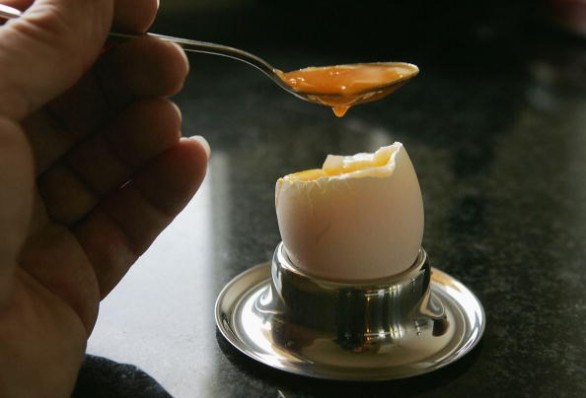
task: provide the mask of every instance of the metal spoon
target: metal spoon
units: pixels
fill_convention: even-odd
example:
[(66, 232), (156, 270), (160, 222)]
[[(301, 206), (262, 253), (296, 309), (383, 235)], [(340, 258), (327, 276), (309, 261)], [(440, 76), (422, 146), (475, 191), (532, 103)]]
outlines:
[[(418, 74), (419, 70), (415, 65), (398, 62), (367, 63), (363, 64), (339, 65), (331, 67), (322, 67), (317, 69), (332, 68), (332, 70), (343, 68), (373, 67), (400, 68), (403, 72), (393, 79), (380, 81), (380, 84), (373, 84), (360, 91), (354, 91), (350, 94), (343, 92), (343, 88), (336, 92), (321, 92), (292, 86), (292, 82), (287, 79), (287, 74), (275, 68), (264, 60), (247, 52), (233, 47), (212, 43), (152, 33), (146, 33), (145, 35), (178, 44), (187, 52), (204, 53), (228, 57), (249, 64), (262, 72), (281, 88), (298, 98), (313, 103), (332, 107), (337, 116), (341, 116), (352, 106), (377, 100), (389, 94)], [(13, 19), (21, 16), (22, 12), (12, 7), (0, 4), (0, 18), (7, 19)], [(108, 35), (113, 39), (131, 40), (144, 35), (126, 34), (112, 32)]]

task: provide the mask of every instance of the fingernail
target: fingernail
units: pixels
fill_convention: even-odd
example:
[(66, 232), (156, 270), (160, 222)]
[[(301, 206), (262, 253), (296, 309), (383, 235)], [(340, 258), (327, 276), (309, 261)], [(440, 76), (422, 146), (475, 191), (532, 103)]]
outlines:
[(211, 148), (208, 142), (203, 136), (199, 135), (195, 135), (195, 136), (188, 137), (198, 142), (199, 142), (204, 149), (207, 155), (208, 160), (211, 156)]

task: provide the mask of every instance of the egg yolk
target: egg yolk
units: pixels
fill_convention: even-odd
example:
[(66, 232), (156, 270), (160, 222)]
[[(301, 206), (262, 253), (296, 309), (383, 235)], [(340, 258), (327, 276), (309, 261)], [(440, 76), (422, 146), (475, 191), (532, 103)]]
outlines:
[(418, 70), (414, 65), (403, 64), (397, 65), (390, 65), (383, 63), (373, 63), (371, 64), (339, 65), (324, 67), (310, 67), (285, 73), (277, 70), (285, 83), (298, 92), (305, 94), (315, 102), (330, 106), (337, 117), (342, 117), (351, 106), (380, 99), (396, 90), (403, 82), (406, 77), (417, 74)]
[(371, 65), (366, 64), (357, 66), (312, 67), (282, 74), (283, 78), (292, 88), (305, 93), (309, 93), (337, 95), (353, 95), (394, 81), (401, 78), (406, 74), (399, 72), (398, 68), (381, 65)]
[(362, 170), (372, 169), (386, 166), (389, 162), (393, 152), (389, 151), (380, 151), (373, 154), (361, 154), (350, 157), (334, 156), (328, 156), (321, 169), (310, 169), (290, 174), (282, 178), (282, 180), (293, 182), (296, 181), (313, 181), (325, 177), (333, 177), (340, 176)]

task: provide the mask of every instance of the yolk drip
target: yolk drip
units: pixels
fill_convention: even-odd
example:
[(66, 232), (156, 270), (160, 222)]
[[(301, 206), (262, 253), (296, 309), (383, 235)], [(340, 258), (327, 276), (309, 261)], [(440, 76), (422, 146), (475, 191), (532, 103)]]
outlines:
[[(323, 177), (333, 177), (351, 173), (357, 171), (383, 167), (388, 164), (391, 156), (391, 152), (384, 152), (386, 153), (375, 154), (377, 155), (368, 159), (351, 157), (344, 160), (341, 160), (332, 165), (328, 165), (327, 162), (322, 169), (310, 169), (293, 173), (282, 178), (290, 182), (295, 181), (313, 181)], [(335, 157), (339, 159), (344, 159), (341, 157)]]
[[(351, 106), (380, 99), (394, 91), (398, 88), (404, 78), (418, 72), (417, 68), (413, 66), (408, 67), (403, 64), (399, 66), (380, 63), (367, 64), (343, 65), (324, 67), (311, 67), (281, 74), (283, 81), (296, 91), (305, 94), (314, 101), (331, 107), (337, 117), (342, 117)], [(395, 82), (400, 83), (394, 86)]]

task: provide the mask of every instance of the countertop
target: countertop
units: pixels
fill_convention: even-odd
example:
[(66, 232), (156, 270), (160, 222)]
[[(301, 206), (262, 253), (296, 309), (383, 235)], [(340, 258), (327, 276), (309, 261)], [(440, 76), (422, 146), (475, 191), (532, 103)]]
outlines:
[[(75, 396), (214, 397), (453, 397), (586, 397), (586, 97), (586, 40), (546, 29), (531, 36), (522, 46), (505, 48), (500, 59), (496, 48), (467, 53), (460, 61), (444, 62), (426, 48), (411, 55), (422, 71), (420, 76), (385, 100), (351, 109), (345, 118), (338, 119), (326, 108), (308, 104), (289, 96), (258, 73), (242, 64), (202, 55), (190, 56), (192, 71), (183, 92), (175, 99), (183, 111), (185, 135), (202, 134), (208, 138), (213, 151), (208, 174), (199, 192), (102, 304), (98, 323), (87, 347), (88, 357), (80, 374)], [(487, 324), (482, 342), (460, 361), (432, 373), (404, 380), (367, 383), (325, 381), (291, 375), (261, 365), (239, 353), (218, 333), (214, 320), (214, 303), (219, 292), (232, 278), (256, 264), (269, 260), (280, 239), (274, 210), (274, 184), (278, 177), (293, 171), (319, 166), (327, 153), (348, 154), (372, 150), (395, 141), (403, 142), (417, 171), (425, 204), (424, 246), (434, 266), (459, 279), (477, 295), (486, 310)], [(340, 53), (313, 49), (290, 52), (283, 48), (258, 46), (275, 65), (290, 67), (340, 62)]]

